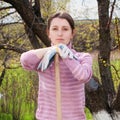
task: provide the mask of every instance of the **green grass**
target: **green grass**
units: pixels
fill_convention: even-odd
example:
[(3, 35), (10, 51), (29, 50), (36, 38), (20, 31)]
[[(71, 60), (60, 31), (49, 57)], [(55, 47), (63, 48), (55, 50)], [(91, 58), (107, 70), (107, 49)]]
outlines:
[(86, 108), (85, 111), (86, 115), (86, 119), (89, 120), (93, 120), (92, 114), (90, 113), (89, 109)]
[(13, 120), (13, 118), (21, 120), (34, 120), (35, 103), (34, 97), (36, 93), (35, 88), (34, 90), (33, 82), (35, 82), (35, 77), (34, 73), (28, 72), (29, 71), (25, 71), (21, 68), (17, 68), (19, 69), (15, 69), (7, 70), (6, 74), (1, 87), (0, 88), (0, 93), (4, 95), (3, 96), (0, 100), (0, 105), (3, 107), (0, 107), (0, 120)]
[(12, 115), (10, 114), (4, 113), (0, 113), (0, 120), (13, 120)]
[[(12, 114), (2, 113), (0, 113), (0, 120), (13, 120)], [(30, 114), (26, 114), (25, 112), (24, 116), (19, 120), (34, 120), (34, 115), (29, 113)]]

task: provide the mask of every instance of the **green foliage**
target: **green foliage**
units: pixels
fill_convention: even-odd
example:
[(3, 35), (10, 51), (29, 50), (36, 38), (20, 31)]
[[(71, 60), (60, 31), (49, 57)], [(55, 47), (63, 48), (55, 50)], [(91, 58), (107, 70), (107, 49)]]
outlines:
[(120, 83), (120, 66), (119, 68), (120, 64), (120, 53), (119, 55), (120, 51), (119, 49), (114, 51), (111, 53), (111, 64), (110, 65), (112, 73), (112, 77), (114, 81), (114, 85), (116, 90), (117, 90)]
[(85, 108), (86, 118), (88, 120), (93, 120), (92, 115), (89, 110), (90, 109)]
[(119, 69), (120, 64), (120, 60), (114, 60), (116, 61), (112, 61), (113, 66), (111, 66), (111, 69), (114, 81), (115, 89), (117, 90), (120, 83), (120, 67)]
[(58, 11), (61, 11), (66, 10), (67, 3), (71, 2), (69, 1), (71, 0), (56, 0), (58, 1), (54, 0), (41, 0), (40, 3), (41, 7), (41, 11), (43, 19), (46, 21), (50, 15)]
[(13, 120), (12, 115), (10, 114), (4, 113), (0, 113), (0, 120)]
[[(87, 51), (89, 52), (94, 50), (99, 49), (99, 32), (98, 34), (99, 27), (98, 20), (94, 20), (88, 21), (87, 20), (81, 21), (77, 20), (76, 22), (75, 20), (76, 28), (76, 33), (75, 37), (73, 41), (74, 47), (77, 51)], [(8, 25), (3, 27), (0, 32), (3, 34), (0, 34), (0, 43), (4, 44), (8, 44), (14, 46), (23, 47), (21, 48), (31, 49), (32, 47), (30, 42), (26, 34), (25, 35), (24, 26), (23, 24), (16, 24), (14, 25)], [(118, 37), (116, 34), (116, 27), (113, 21), (113, 24), (111, 26), (111, 36), (112, 40), (111, 47), (113, 47), (113, 48), (119, 44)], [(46, 13), (48, 14), (47, 17), (52, 13), (45, 12), (46, 15)], [(118, 24), (119, 32), (120, 30), (119, 24)], [(50, 12), (48, 8), (47, 10)], [(3, 58), (3, 56), (0, 56), (1, 57)], [(48, 3), (49, 2), (45, 3), (48, 4)], [(54, 10), (53, 12), (55, 12)]]
[[(120, 53), (119, 49), (115, 50), (111, 52), (110, 60), (110, 64), (105, 64), (105, 66), (110, 66), (110, 68), (112, 73), (112, 77), (116, 91), (117, 91), (118, 87), (120, 83), (120, 66), (119, 68), (120, 64), (120, 56), (119, 51)], [(98, 51), (94, 51), (96, 52), (92, 52), (91, 54), (93, 57), (93, 71), (94, 75), (98, 77), (99, 79), (100, 80), (101, 80), (100, 77), (99, 67), (97, 58), (98, 56)], [(104, 60), (103, 62), (105, 62)]]
[[(20, 47), (22, 44), (22, 47), (24, 47), (24, 43), (25, 44), (30, 46), (30, 44), (27, 36), (25, 33), (24, 26), (24, 24), (12, 24), (4, 26), (1, 30), (1, 33), (0, 38), (3, 40), (0, 40), (0, 42), (3, 42), (8, 44), (12, 44), (13, 46), (13, 44)], [(26, 41), (27, 39), (28, 41)]]
[(98, 39), (99, 40), (98, 32), (97, 28), (98, 30), (98, 21), (91, 21), (93, 22), (89, 21), (76, 21), (76, 35), (73, 41), (74, 46), (77, 51), (90, 51), (94, 50), (98, 48), (99, 43)]
[(31, 73), (23, 70), (22, 68), (17, 68), (19, 69), (13, 69), (7, 70), (7, 72), (4, 79), (3, 83), (0, 89), (0, 93), (3, 95), (1, 99), (0, 98), (0, 103), (2, 107), (0, 109), (0, 117), (4, 118), (6, 113), (7, 114), (7, 117), (13, 116), (11, 117), (15, 120), (24, 120), (24, 117), (28, 116), (29, 114), (33, 119), (35, 114), (34, 114), (36, 107), (35, 109), (36, 99), (37, 98), (35, 92), (36, 94), (36, 92), (33, 85), (37, 79), (35, 73)]

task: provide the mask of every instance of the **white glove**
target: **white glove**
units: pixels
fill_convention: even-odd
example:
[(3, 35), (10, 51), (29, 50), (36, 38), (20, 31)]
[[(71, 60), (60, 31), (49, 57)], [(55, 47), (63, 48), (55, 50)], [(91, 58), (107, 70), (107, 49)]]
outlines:
[(74, 56), (71, 50), (64, 44), (59, 44), (58, 47), (58, 49), (59, 47), (58, 52), (61, 58), (68, 58), (73, 59), (74, 57)]
[(40, 69), (42, 71), (46, 70), (50, 64), (53, 60), (57, 50), (57, 48), (53, 46), (51, 49), (46, 52), (38, 66), (37, 69), (38, 71)]
[(54, 59), (55, 54), (57, 53), (61, 56), (60, 57), (64, 59), (67, 58), (74, 59), (72, 58), (76, 59), (76, 58), (73, 54), (71, 50), (65, 45), (63, 44), (58, 44), (60, 45), (56, 45), (52, 47), (51, 48), (51, 49), (46, 52), (43, 58), (39, 64), (37, 68), (38, 71), (40, 69), (42, 71), (46, 70)]

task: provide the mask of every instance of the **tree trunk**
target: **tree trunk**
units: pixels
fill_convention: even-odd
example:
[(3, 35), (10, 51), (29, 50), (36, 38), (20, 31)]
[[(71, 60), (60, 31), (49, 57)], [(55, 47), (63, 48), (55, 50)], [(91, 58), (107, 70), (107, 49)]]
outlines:
[(13, 7), (14, 8), (15, 8), (18, 13), (19, 13), (23, 20), (29, 28), (33, 31), (35, 35), (37, 35), (40, 40), (47, 46), (50, 46), (50, 42), (46, 33), (46, 25), (40, 21), (43, 19), (40, 19), (40, 15), (37, 16), (36, 13), (37, 12), (33, 10), (35, 10), (33, 5), (33, 8), (32, 6), (29, 2), (28, 0), (4, 0), (5, 2), (10, 3)]
[[(104, 94), (105, 96), (104, 92), (103, 87), (99, 82), (98, 78), (94, 76), (93, 76), (91, 80), (86, 84), (86, 107), (90, 110), (91, 114), (92, 112), (93, 120), (120, 120), (120, 95), (119, 91), (120, 93), (120, 88), (119, 86), (119, 90), (117, 95), (118, 96), (113, 98), (115, 99), (112, 105), (110, 106), (108, 106), (108, 102), (106, 105), (106, 100)], [(92, 85), (90, 81), (93, 80), (95, 81), (92, 81)], [(97, 87), (94, 86), (97, 84)]]
[(107, 25), (109, 20), (109, 0), (98, 0), (98, 6), (99, 22), (99, 35), (100, 47), (99, 45), (100, 49), (99, 58), (98, 57), (99, 64), (100, 74), (102, 82), (103, 88), (105, 94), (105, 98), (108, 103), (109, 101), (109, 104), (111, 104), (115, 94), (114, 84), (113, 83), (110, 67), (110, 59), (111, 43), (110, 28), (111, 27)]
[[(112, 78), (112, 76), (110, 68), (110, 58), (111, 44), (110, 27), (108, 23), (109, 19), (109, 0), (97, 0), (98, 4), (99, 23), (99, 47), (100, 51), (98, 57), (99, 55), (98, 59), (100, 72), (101, 81), (101, 85), (98, 81), (98, 86), (100, 86), (96, 89), (95, 90), (91, 89), (91, 91), (86, 88), (86, 105), (92, 113), (93, 117), (94, 120), (120, 120), (120, 86), (116, 95), (114, 85)], [(93, 76), (93, 79), (97, 81), (99, 80), (97, 78)]]

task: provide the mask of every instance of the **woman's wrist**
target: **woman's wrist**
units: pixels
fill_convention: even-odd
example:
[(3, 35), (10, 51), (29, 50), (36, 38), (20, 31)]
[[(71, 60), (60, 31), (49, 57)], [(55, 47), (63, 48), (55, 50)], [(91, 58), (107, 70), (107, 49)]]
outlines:
[(51, 47), (45, 47), (47, 48), (42, 48), (34, 50), (34, 52), (37, 56), (37, 57), (41, 59), (48, 50), (50, 50)]

